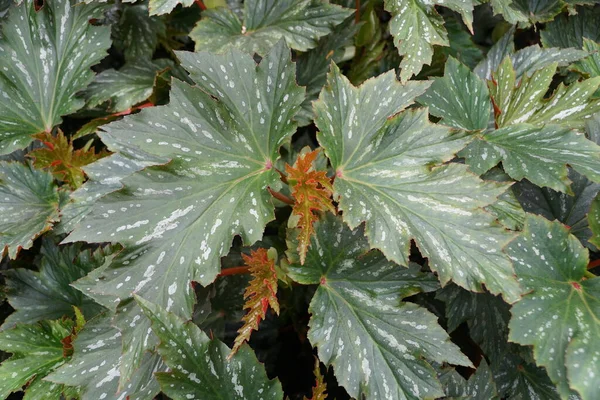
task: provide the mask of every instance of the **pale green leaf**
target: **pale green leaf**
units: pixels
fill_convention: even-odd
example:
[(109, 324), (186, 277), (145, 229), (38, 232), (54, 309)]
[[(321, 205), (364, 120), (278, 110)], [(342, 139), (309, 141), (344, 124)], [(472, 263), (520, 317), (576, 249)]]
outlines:
[[(371, 250), (362, 228), (352, 231), (336, 216), (327, 212), (315, 225), (315, 232), (304, 265), (297, 263), (298, 255), (292, 252), (289, 276), (298, 283), (319, 285), (311, 301), (309, 309), (311, 316), (308, 338), (318, 349), (319, 359), (327, 365), (333, 365), (338, 382), (355, 398), (398, 400), (443, 396), (442, 389), (430, 362), (447, 362), (460, 365), (471, 365), (469, 361), (449, 339), (448, 335), (438, 324), (435, 315), (414, 304), (400, 301), (405, 297), (423, 291), (436, 290), (437, 284), (432, 276), (420, 271), (420, 266), (412, 264), (407, 269), (390, 262), (378, 250)], [(291, 232), (292, 241), (296, 232)]]
[(316, 47), (319, 39), (332, 31), (335, 26), (339, 24), (352, 14), (352, 10), (346, 9), (336, 5), (330, 4), (328, 0), (245, 0), (244, 5), (244, 18), (240, 19), (235, 13), (227, 8), (217, 8), (204, 11), (202, 19), (190, 34), (196, 43), (196, 49), (200, 51), (223, 52), (227, 47), (232, 46), (247, 52), (265, 55), (282, 37), (286, 41), (289, 47), (296, 50), (305, 51)]
[(559, 222), (550, 222), (541, 217), (530, 216), (527, 221), (524, 232), (508, 246), (507, 252), (513, 261), (519, 280), (528, 294), (512, 307), (509, 340), (525, 345), (533, 345), (536, 362), (546, 368), (552, 381), (558, 385), (560, 393), (565, 397), (570, 393), (569, 386), (579, 392), (584, 400), (598, 398), (597, 384), (600, 367), (600, 349), (595, 339), (600, 335), (600, 278), (584, 279), (589, 258), (587, 251), (575, 237)]
[(59, 219), (59, 195), (52, 175), (48, 172), (37, 170), (30, 164), (25, 165), (17, 162), (0, 162), (0, 253), (7, 251), (10, 258), (15, 259), (20, 249), (29, 249), (33, 244), (33, 239), (51, 228), (53, 223)]
[(104, 57), (110, 45), (110, 31), (108, 27), (94, 26), (87, 21), (94, 18), (101, 18), (105, 6), (94, 4), (73, 6), (77, 0), (55, 0), (47, 2), (39, 11), (35, 11), (35, 0), (24, 0), (19, 6), (15, 6), (2, 24), (2, 33), (0, 41), (0, 155), (26, 147), (32, 140), (31, 135), (45, 131), (51, 131), (53, 127), (61, 122), (61, 116), (73, 113), (83, 106), (84, 101), (75, 94), (85, 88), (94, 75), (90, 68)]
[(491, 107), (488, 89), (486, 83), (482, 80), (467, 67), (452, 57), (449, 57), (445, 67), (444, 78), (433, 78), (433, 83), (426, 93), (417, 99), (420, 103), (429, 106), (431, 114), (441, 118), (443, 124), (468, 131), (479, 130), (487, 128), (490, 117)]
[(152, 329), (161, 340), (158, 351), (171, 371), (157, 374), (158, 380), (164, 393), (174, 400), (203, 399), (242, 400), (249, 399), (279, 400), (284, 397), (279, 380), (269, 380), (263, 367), (258, 361), (249, 346), (243, 345), (231, 359), (227, 359), (230, 349), (218, 340), (212, 340), (192, 322), (186, 322), (174, 314), (168, 312), (162, 308), (139, 297), (135, 298), (152, 322)]
[(451, 280), (470, 290), (481, 291), (483, 283), (494, 293), (503, 293), (510, 302), (516, 300), (520, 292), (508, 259), (501, 252), (501, 248), (512, 236), (494, 222), (494, 217), (480, 209), (496, 201), (497, 196), (506, 190), (506, 184), (483, 181), (466, 170), (466, 166), (453, 163), (447, 164), (469, 139), (454, 133), (448, 128), (432, 124), (428, 121), (427, 110), (412, 110), (397, 114), (426, 89), (427, 84), (422, 82), (409, 82), (405, 85), (399, 84), (390, 72), (367, 82), (359, 88), (353, 87), (334, 65), (319, 101), (314, 103), (317, 125), (320, 131), (317, 137), (329, 158), (336, 173), (334, 188), (344, 219), (352, 229), (366, 221), (366, 234), (372, 246), (381, 250), (389, 259), (404, 265), (408, 263), (410, 243), (413, 239), (443, 284)]

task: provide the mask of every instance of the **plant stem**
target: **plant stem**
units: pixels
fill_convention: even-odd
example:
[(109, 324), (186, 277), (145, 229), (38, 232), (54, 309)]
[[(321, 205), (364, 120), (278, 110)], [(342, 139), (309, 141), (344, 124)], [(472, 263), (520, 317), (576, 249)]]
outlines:
[(360, 13), (361, 1), (359, 0), (355, 0), (355, 6), (356, 10), (355, 15), (355, 23), (359, 23), (360, 21)]
[(153, 107), (156, 106), (152, 103), (150, 102), (146, 102), (136, 106), (123, 111), (112, 114), (112, 116), (121, 116), (128, 115), (134, 112), (135, 111), (145, 108)]
[(600, 266), (600, 259), (599, 259), (592, 261), (588, 264), (587, 269), (589, 270), (597, 267)]
[(584, 277), (589, 279), (596, 278), (597, 276), (591, 272), (590, 271), (586, 271), (584, 274)]
[(245, 266), (240, 266), (236, 267), (228, 268), (222, 270), (220, 274), (218, 276), (222, 277), (223, 276), (234, 275), (245, 274), (249, 273), (249, 267)]
[(207, 9), (202, 0), (195, 0), (195, 3), (199, 6), (201, 10), (205, 10)]
[(285, 203), (290, 205), (294, 205), (295, 203), (293, 200), (281, 193), (273, 191), (269, 186), (267, 189), (273, 197)]
[(283, 172), (276, 168), (273, 168), (279, 173), (281, 181), (286, 184), (288, 184), (287, 177)]

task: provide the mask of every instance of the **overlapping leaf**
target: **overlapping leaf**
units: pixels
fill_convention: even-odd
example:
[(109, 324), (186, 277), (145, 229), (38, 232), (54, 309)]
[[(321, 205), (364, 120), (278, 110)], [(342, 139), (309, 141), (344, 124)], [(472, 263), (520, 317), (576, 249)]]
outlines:
[(249, 399), (280, 400), (284, 396), (278, 380), (269, 380), (264, 369), (248, 346), (242, 346), (231, 359), (227, 360), (229, 348), (219, 340), (212, 340), (193, 323), (185, 322), (175, 315), (150, 302), (138, 297), (136, 299), (152, 323), (152, 329), (161, 340), (158, 351), (171, 371), (158, 373), (157, 378), (164, 393), (174, 400), (219, 398), (225, 400), (240, 400)]
[(31, 165), (14, 162), (0, 162), (0, 253), (7, 251), (10, 258), (15, 258), (20, 249), (29, 249), (33, 244), (33, 240), (42, 233), (51, 228), (53, 222), (57, 221), (59, 217), (59, 195), (56, 186), (50, 173), (34, 169)]
[(152, 399), (160, 391), (158, 383), (154, 378), (153, 372), (167, 370), (159, 355), (146, 353), (138, 373), (135, 374), (129, 382), (119, 387), (119, 366), (121, 359), (121, 335), (119, 331), (110, 325), (111, 314), (103, 314), (88, 322), (84, 328), (79, 333), (73, 344), (74, 350), (74, 355), (70, 362), (55, 371), (46, 378), (50, 381), (71, 386), (78, 386), (82, 388), (82, 400), (115, 399), (120, 398), (133, 400)]
[(495, 381), (500, 395), (506, 398), (517, 400), (557, 400), (561, 399), (555, 387), (549, 378), (544, 368), (538, 367), (532, 362), (527, 362), (521, 357), (515, 354), (508, 353), (492, 367)]
[(367, 82), (359, 88), (353, 87), (334, 65), (328, 83), (315, 107), (317, 125), (320, 130), (318, 137), (336, 172), (334, 187), (344, 219), (353, 229), (366, 220), (366, 233), (372, 246), (381, 250), (388, 258), (404, 265), (408, 263), (410, 241), (414, 239), (433, 270), (437, 272), (443, 284), (451, 280), (470, 290), (481, 291), (484, 283), (492, 293), (502, 293), (509, 302), (516, 300), (520, 292), (509, 261), (501, 252), (502, 247), (511, 237), (481, 208), (490, 204), (507, 188), (504, 184), (482, 181), (460, 164), (440, 165), (453, 158), (455, 153), (464, 147), (468, 139), (444, 127), (430, 124), (426, 110), (407, 111), (394, 116), (427, 88), (427, 82), (410, 82), (405, 85), (399, 84), (391, 72)]
[(440, 377), (440, 380), (444, 386), (447, 400), (478, 400), (482, 399), (497, 400), (501, 398), (498, 395), (495, 383), (490, 368), (483, 359), (474, 374), (470, 376), (468, 380), (462, 377), (456, 370), (452, 369), (443, 372)]
[(481, 174), (493, 167), (501, 161), (506, 172), (515, 180), (527, 179), (540, 187), (545, 186), (561, 192), (572, 193), (569, 184), (567, 164), (583, 175), (596, 182), (600, 182), (600, 147), (594, 143), (586, 139), (584, 135), (567, 128), (556, 125), (547, 125), (540, 127), (527, 124), (517, 124), (493, 131), (486, 132), (477, 139), (462, 153), (466, 158), (466, 162), (474, 172)]
[(154, 16), (149, 16), (148, 4), (141, 4), (123, 6), (119, 21), (112, 28), (112, 34), (114, 46), (122, 52), (127, 62), (138, 62), (142, 60), (151, 60), (160, 39), (166, 35), (166, 27), (164, 22), (160, 17)]
[(490, 118), (491, 106), (488, 89), (484, 81), (453, 57), (449, 57), (445, 69), (444, 78), (434, 78), (433, 83), (426, 93), (417, 100), (421, 103), (430, 107), (430, 113), (442, 119), (445, 125), (469, 131), (487, 129)]
[(600, 110), (600, 100), (591, 98), (600, 85), (600, 77), (589, 79), (566, 86), (561, 84), (549, 99), (544, 98), (551, 84), (557, 65), (552, 64), (537, 71), (530, 78), (526, 76), (517, 83), (516, 74), (511, 60), (508, 56), (501, 64), (490, 85), (490, 92), (494, 102), (497, 126), (502, 127), (516, 123), (546, 124), (550, 123), (573, 128), (583, 129), (585, 120)]
[(390, 31), (394, 38), (394, 43), (403, 59), (400, 65), (401, 70), (400, 77), (402, 81), (406, 81), (412, 76), (419, 73), (423, 65), (431, 63), (434, 45), (448, 46), (449, 44), (443, 19), (437, 12), (434, 7), (438, 5), (442, 5), (460, 13), (467, 27), (472, 31), (472, 22), (473, 0), (452, 0), (448, 1), (438, 0), (385, 0), (385, 8), (393, 15), (390, 24)]
[[(73, 327), (73, 322), (69, 320), (61, 321), (45, 321), (35, 324), (20, 324), (11, 329), (0, 332), (0, 350), (15, 354), (0, 365), (0, 398), (6, 399), (11, 392), (18, 391), (31, 380), (36, 377), (43, 377), (65, 362), (62, 340), (70, 335)], [(58, 393), (62, 393), (62, 388), (59, 388)]]
[(72, 113), (83, 106), (83, 101), (75, 94), (86, 87), (93, 77), (90, 67), (102, 59), (110, 45), (109, 27), (94, 26), (87, 21), (101, 17), (105, 6), (97, 3), (72, 7), (78, 1), (72, 0), (58, 0), (46, 2), (39, 12), (35, 10), (36, 0), (25, 0), (19, 6), (15, 6), (2, 26), (3, 31), (0, 41), (0, 154), (5, 154), (27, 146), (32, 140), (31, 135), (40, 132), (48, 132), (61, 121), (61, 116)]
[(568, 47), (582, 48), (584, 38), (600, 43), (600, 30), (597, 29), (600, 23), (600, 9), (596, 7), (579, 7), (576, 14), (572, 15), (562, 14), (558, 16), (552, 21), (546, 24), (545, 28), (541, 30), (540, 34), (542, 42), (545, 47), (553, 47), (570, 48)]
[[(175, 81), (169, 106), (154, 108), (110, 125), (101, 136), (111, 149), (132, 156), (144, 153), (155, 159), (174, 160), (165, 166), (149, 168), (122, 180), (125, 189), (102, 198), (66, 241), (119, 241), (127, 248), (101, 276), (93, 292), (124, 300), (134, 292), (153, 298), (155, 302), (168, 310), (190, 318), (194, 299), (190, 291), (192, 280), (205, 285), (213, 281), (220, 269), (220, 258), (228, 252), (235, 234), (240, 234), (245, 244), (251, 244), (260, 239), (266, 222), (273, 218), (273, 206), (267, 186), (278, 187), (279, 175), (271, 168), (278, 156), (278, 148), (294, 131), (293, 117), (303, 100), (303, 90), (295, 85), (295, 69), (286, 46), (282, 41), (257, 67), (251, 56), (235, 50), (221, 56), (204, 53), (178, 53), (197, 87)], [(147, 334), (148, 323), (136, 306), (127, 309), (120, 326), (124, 331), (125, 358), (133, 351), (132, 361), (125, 364), (130, 368), (135, 368), (147, 346), (140, 338)]]
[(540, 217), (530, 216), (524, 231), (506, 250), (513, 261), (520, 282), (529, 293), (512, 307), (509, 340), (525, 345), (533, 345), (537, 364), (546, 368), (550, 377), (558, 386), (560, 392), (564, 397), (570, 393), (569, 386), (579, 392), (584, 400), (597, 398), (597, 374), (600, 369), (600, 344), (595, 340), (600, 334), (600, 278), (585, 279), (584, 274), (589, 260), (587, 251), (574, 236), (570, 235), (567, 229), (558, 222), (550, 222)]
[(304, 51), (316, 47), (319, 39), (331, 32), (333, 28), (349, 16), (353, 11), (331, 4), (326, 0), (245, 0), (244, 5), (244, 17), (241, 21), (236, 14), (227, 8), (218, 8), (205, 11), (201, 20), (189, 35), (196, 41), (196, 49), (214, 52), (220, 52), (231, 46), (253, 53), (264, 55), (282, 38), (286, 41), (289, 47), (297, 50)]
[(277, 297), (278, 280), (275, 268), (275, 260), (271, 259), (266, 249), (260, 247), (257, 251), (252, 251), (250, 256), (242, 254), (245, 264), (248, 265), (252, 277), (245, 291), (244, 297), (246, 300), (244, 307), (247, 311), (243, 318), (244, 324), (238, 331), (231, 354), (235, 354), (244, 343), (248, 341), (253, 330), (258, 330), (259, 324), (265, 317), (269, 307), (277, 314), (279, 314), (279, 303)]
[(528, 212), (543, 216), (549, 220), (557, 220), (568, 226), (570, 233), (578, 237), (586, 247), (592, 235), (587, 215), (589, 210), (591, 216), (591, 205), (594, 198), (600, 190), (600, 184), (592, 182), (580, 174), (570, 169), (568, 177), (571, 182), (572, 195), (555, 191), (547, 188), (541, 188), (525, 180), (514, 185), (513, 189), (524, 209)]
[[(289, 276), (301, 284), (319, 284), (309, 308), (311, 315), (309, 337), (312, 345), (318, 348), (319, 359), (327, 365), (332, 365), (338, 381), (352, 397), (371, 400), (384, 398), (390, 400), (442, 396), (442, 389), (429, 362), (446, 362), (462, 365), (470, 365), (468, 360), (449, 339), (446, 333), (437, 323), (435, 316), (417, 305), (399, 300), (419, 292), (435, 290), (438, 284), (432, 274), (422, 273), (418, 265), (412, 264), (407, 269), (387, 260), (378, 250), (371, 251), (362, 228), (352, 231), (337, 216), (327, 213), (315, 226), (315, 233), (304, 267), (298, 264), (299, 257), (293, 250), (289, 255), (291, 263)], [(296, 233), (292, 231), (289, 238), (291, 250)]]
[(596, 196), (591, 205), (589, 210), (588, 219), (588, 223), (591, 230), (592, 236), (589, 242), (596, 246), (600, 250), (600, 196)]
[(39, 271), (20, 268), (7, 271), (7, 297), (9, 302), (15, 310), (4, 322), (2, 328), (10, 327), (19, 322), (28, 323), (46, 319), (58, 319), (64, 316), (73, 316), (73, 306), (78, 307), (88, 319), (98, 313), (103, 308), (74, 288), (70, 284), (104, 263), (106, 254), (110, 254), (110, 249), (99, 249), (94, 252), (90, 251), (82, 251), (80, 245), (74, 245), (59, 247), (49, 239), (45, 239), (42, 244)]

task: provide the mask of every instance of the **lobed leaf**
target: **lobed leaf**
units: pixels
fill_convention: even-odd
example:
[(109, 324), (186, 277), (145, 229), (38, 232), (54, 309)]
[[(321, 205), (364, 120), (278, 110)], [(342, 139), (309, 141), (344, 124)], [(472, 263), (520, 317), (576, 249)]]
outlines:
[(248, 346), (242, 346), (230, 360), (225, 359), (230, 350), (226, 345), (216, 339), (212, 340), (193, 323), (185, 322), (175, 315), (154, 304), (147, 301), (140, 297), (135, 298), (152, 322), (152, 329), (161, 341), (158, 351), (171, 371), (156, 374), (162, 389), (166, 395), (175, 400), (217, 398), (227, 400), (238, 400), (260, 398), (278, 400), (284, 397), (279, 381), (268, 379), (264, 369)]
[(584, 400), (597, 398), (596, 374), (600, 369), (600, 350), (593, 338), (600, 334), (600, 278), (584, 279), (589, 258), (588, 253), (574, 236), (560, 223), (548, 221), (541, 217), (530, 216), (522, 234), (508, 246), (507, 251), (513, 262), (520, 282), (529, 293), (512, 307), (509, 340), (525, 345), (533, 345), (537, 364), (546, 368), (551, 379), (557, 385), (562, 396), (568, 396), (570, 387), (578, 391)]
[[(437, 323), (435, 316), (419, 306), (400, 300), (416, 293), (436, 290), (437, 283), (431, 274), (421, 272), (418, 265), (412, 264), (406, 269), (386, 260), (382, 253), (376, 250), (371, 251), (362, 228), (352, 231), (337, 216), (327, 213), (315, 225), (315, 233), (304, 266), (298, 264), (299, 255), (292, 250), (288, 254), (291, 264), (288, 275), (298, 283), (319, 285), (308, 308), (311, 315), (308, 337), (312, 345), (317, 347), (320, 360), (327, 365), (333, 365), (338, 382), (355, 398), (378, 399), (384, 398), (390, 400), (442, 396), (443, 392), (430, 362), (446, 362), (462, 365), (470, 365), (469, 361), (449, 339), (446, 333)], [(296, 232), (289, 233), (288, 241), (294, 242)]]
[(474, 374), (471, 375), (468, 380), (464, 378), (454, 369), (450, 369), (442, 372), (440, 379), (445, 388), (445, 392), (448, 400), (456, 399), (465, 400), (477, 400), (482, 399), (499, 400), (500, 398), (497, 392), (496, 385), (493, 378), (492, 372), (485, 360), (482, 360)]
[(427, 88), (427, 82), (409, 82), (405, 85), (398, 84), (391, 72), (366, 82), (359, 88), (353, 87), (334, 66), (329, 76), (328, 84), (315, 104), (316, 123), (319, 130), (318, 139), (336, 172), (334, 191), (345, 220), (352, 229), (366, 221), (365, 231), (372, 247), (380, 249), (389, 259), (404, 265), (408, 264), (410, 242), (414, 239), (432, 269), (437, 272), (443, 285), (451, 280), (470, 290), (481, 291), (484, 283), (492, 293), (503, 293), (507, 301), (516, 301), (520, 292), (509, 261), (500, 251), (512, 236), (494, 222), (494, 218), (480, 208), (494, 202), (507, 186), (501, 183), (485, 182), (468, 172), (465, 166), (453, 163), (442, 165), (466, 145), (468, 139), (463, 135), (455, 134), (448, 128), (432, 124), (428, 121), (427, 110), (412, 110), (396, 114)]
[(65, 359), (62, 340), (70, 335), (73, 324), (70, 320), (56, 321), (43, 321), (36, 324), (20, 324), (8, 330), (0, 331), (0, 349), (15, 354), (0, 365), (0, 398), (5, 399), (12, 392), (18, 391), (31, 380), (37, 376), (43, 377), (57, 367), (64, 363)]
[(56, 0), (45, 2), (43, 7), (36, 12), (36, 0), (23, 0), (20, 5), (13, 7), (6, 20), (2, 24), (0, 42), (0, 154), (6, 154), (25, 147), (32, 141), (31, 135), (42, 132), (49, 132), (61, 122), (61, 116), (73, 113), (82, 107), (84, 103), (76, 94), (87, 86), (94, 76), (89, 68), (101, 60), (110, 46), (109, 27), (92, 25), (89, 20), (101, 17), (106, 6), (98, 3), (74, 6), (77, 0)]
[(33, 244), (33, 239), (51, 228), (53, 223), (59, 220), (59, 195), (56, 186), (50, 173), (34, 169), (30, 164), (23, 164), (15, 162), (0, 162), (0, 254), (8, 253), (9, 258), (14, 259), (21, 249), (29, 249)]
[(97, 314), (102, 310), (101, 306), (71, 286), (71, 284), (105, 262), (111, 252), (111, 248), (100, 248), (93, 252), (89, 250), (82, 250), (82, 245), (74, 245), (59, 247), (50, 239), (44, 238), (40, 251), (39, 272), (21, 268), (12, 269), (5, 272), (7, 285), (6, 290), (8, 301), (15, 310), (3, 323), (2, 329), (12, 327), (17, 323), (30, 323), (42, 320), (58, 319), (65, 316), (74, 317), (73, 306), (79, 308), (88, 319)]
[(484, 81), (453, 57), (448, 57), (443, 78), (434, 78), (431, 87), (417, 100), (421, 103), (428, 106), (432, 115), (442, 118), (444, 124), (456, 128), (471, 131), (486, 129), (490, 119), (491, 107), (488, 89)]
[(501, 161), (506, 172), (515, 180), (527, 179), (538, 186), (548, 187), (557, 191), (570, 193), (567, 164), (583, 175), (596, 182), (600, 182), (600, 147), (588, 139), (582, 134), (567, 128), (556, 125), (547, 125), (540, 127), (527, 124), (516, 124), (494, 131), (488, 131), (475, 140), (463, 153), (467, 163), (473, 171), (480, 174), (485, 172), (496, 165)]
[[(150, 297), (161, 306), (187, 318), (191, 317), (194, 300), (191, 290), (192, 280), (208, 286), (220, 271), (220, 258), (228, 253), (234, 235), (239, 234), (247, 245), (260, 239), (267, 222), (274, 218), (273, 205), (267, 186), (278, 188), (279, 176), (272, 167), (279, 156), (278, 148), (295, 130), (294, 116), (304, 98), (304, 91), (295, 84), (295, 69), (286, 46), (281, 41), (258, 66), (250, 55), (234, 50), (222, 56), (205, 53), (178, 53), (196, 86), (174, 81), (170, 105), (145, 110), (106, 127), (107, 132), (100, 135), (109, 148), (131, 158), (148, 154), (151, 160), (173, 160), (166, 165), (148, 168), (122, 180), (125, 188), (101, 198), (66, 241), (121, 242), (126, 248), (99, 277), (100, 281), (91, 290), (97, 294), (124, 301), (134, 293)], [(134, 303), (116, 322), (124, 336), (124, 353), (123, 376), (128, 377), (139, 363), (145, 350), (153, 346), (153, 340), (143, 343), (150, 324)]]
[(339, 24), (352, 14), (351, 10), (332, 4), (327, 0), (245, 0), (242, 20), (230, 9), (222, 7), (204, 11), (202, 19), (190, 34), (196, 43), (196, 50), (215, 52), (221, 52), (230, 47), (238, 48), (250, 53), (266, 54), (279, 40), (284, 39), (290, 48), (301, 51), (305, 51), (316, 47), (320, 38), (331, 33), (334, 27)]

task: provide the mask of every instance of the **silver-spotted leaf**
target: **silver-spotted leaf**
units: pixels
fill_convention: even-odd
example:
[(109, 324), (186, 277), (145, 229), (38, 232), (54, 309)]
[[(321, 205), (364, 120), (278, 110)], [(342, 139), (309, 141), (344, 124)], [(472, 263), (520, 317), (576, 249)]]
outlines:
[(102, 314), (86, 323), (85, 327), (81, 330), (73, 343), (74, 354), (71, 360), (48, 376), (47, 380), (53, 382), (82, 388), (82, 400), (116, 399), (143, 400), (152, 399), (160, 392), (159, 385), (152, 374), (157, 371), (165, 371), (166, 367), (159, 356), (155, 354), (146, 353), (138, 371), (127, 384), (120, 388), (119, 384), (121, 355), (121, 334), (116, 328), (112, 327), (110, 322), (112, 317), (110, 314)]
[(592, 236), (592, 232), (588, 223), (588, 211), (591, 218), (592, 212), (591, 205), (595, 196), (600, 192), (600, 184), (592, 182), (582, 175), (569, 168), (568, 178), (572, 182), (570, 186), (572, 193), (571, 195), (535, 185), (526, 180), (517, 183), (512, 187), (519, 201), (527, 212), (543, 216), (549, 220), (557, 220), (569, 227), (569, 232), (579, 238), (584, 245), (589, 246), (588, 241)]
[[(315, 232), (303, 267), (298, 263), (299, 256), (292, 250), (289, 255), (291, 263), (289, 276), (300, 284), (319, 284), (309, 306), (310, 317), (308, 338), (318, 349), (319, 359), (327, 365), (333, 365), (338, 382), (355, 398), (398, 400), (443, 396), (443, 391), (430, 362), (470, 365), (468, 360), (449, 339), (445, 331), (438, 325), (436, 317), (426, 310), (412, 303), (402, 302), (402, 298), (424, 291), (432, 291), (438, 287), (432, 274), (420, 272), (420, 265), (411, 264), (408, 269), (387, 260), (381, 252), (371, 249), (362, 228), (351, 231), (338, 216), (328, 213), (315, 224)], [(287, 239), (293, 241), (297, 232), (292, 231)]]
[(37, 376), (43, 377), (65, 362), (62, 340), (71, 334), (73, 324), (72, 320), (44, 321), (34, 324), (19, 324), (11, 329), (0, 331), (0, 350), (15, 354), (0, 364), (0, 398), (6, 399), (11, 392), (19, 391), (24, 385)]
[(50, 132), (54, 126), (61, 122), (61, 116), (75, 112), (84, 105), (84, 101), (75, 94), (85, 88), (94, 75), (90, 68), (104, 57), (110, 44), (110, 28), (103, 26), (94, 26), (87, 21), (94, 18), (101, 18), (105, 6), (97, 3), (73, 6), (77, 0), (56, 0), (45, 2), (43, 7), (37, 12), (35, 0), (24, 0), (19, 6), (15, 6), (2, 24), (2, 33), (0, 43), (0, 155), (28, 146), (32, 139), (30, 135), (45, 131)]
[(495, 222), (492, 216), (481, 209), (495, 201), (498, 195), (506, 190), (506, 184), (482, 181), (460, 164), (444, 164), (466, 145), (468, 138), (454, 133), (448, 128), (429, 123), (426, 109), (410, 110), (397, 114), (428, 87), (426, 82), (408, 82), (405, 86), (396, 81), (393, 72), (365, 82), (361, 87), (355, 88), (334, 65), (326, 86), (314, 106), (319, 130), (318, 139), (336, 172), (334, 188), (344, 219), (352, 229), (366, 221), (365, 231), (371, 245), (381, 250), (389, 259), (404, 265), (408, 263), (410, 241), (414, 240), (434, 271), (438, 272), (442, 285), (451, 280), (470, 290), (481, 291), (484, 283), (492, 293), (502, 293), (510, 301), (515, 301), (520, 293), (510, 262), (500, 251), (512, 236)]
[(161, 341), (158, 351), (171, 371), (158, 373), (157, 378), (164, 393), (174, 400), (203, 399), (241, 400), (250, 399), (279, 400), (284, 397), (279, 380), (269, 380), (263, 367), (258, 361), (252, 350), (245, 344), (228, 360), (230, 349), (223, 343), (216, 339), (212, 340), (192, 322), (186, 322), (174, 314), (168, 312), (161, 307), (147, 301), (139, 297), (135, 297), (145, 314), (152, 322), (152, 329)]
[(118, 22), (113, 25), (112, 30), (113, 46), (123, 53), (126, 62), (139, 62), (142, 60), (151, 60), (161, 38), (166, 37), (166, 27), (164, 22), (159, 16), (150, 16), (147, 4), (144, 3), (140, 4), (123, 6)]
[(185, 7), (191, 6), (194, 2), (194, 0), (149, 0), (149, 6), (150, 15), (160, 15), (170, 13), (176, 6), (181, 5)]
[(533, 346), (535, 359), (539, 366), (544, 366), (553, 382), (558, 385), (559, 391), (564, 397), (570, 393), (569, 386), (579, 392), (584, 400), (598, 398), (598, 373), (600, 369), (600, 347), (596, 339), (600, 334), (600, 277), (584, 279), (589, 258), (588, 252), (574, 236), (559, 222), (550, 222), (541, 217), (531, 215), (528, 219), (523, 233), (508, 246), (507, 252), (513, 261), (520, 283), (529, 293), (512, 306), (509, 339), (514, 342)]
[(303, 51), (316, 47), (319, 39), (332, 31), (335, 26), (339, 24), (352, 14), (351, 10), (332, 4), (327, 0), (245, 0), (244, 5), (244, 16), (242, 20), (230, 9), (221, 7), (204, 11), (202, 19), (189, 35), (195, 40), (197, 51), (203, 51), (220, 52), (231, 46), (251, 53), (266, 54), (282, 37), (292, 49)]
[(91, 318), (102, 310), (101, 306), (69, 285), (104, 263), (106, 254), (110, 254), (110, 248), (91, 250), (81, 250), (80, 244), (59, 247), (50, 239), (45, 239), (40, 250), (41, 258), (39, 262), (39, 271), (33, 271), (25, 268), (11, 269), (5, 272), (7, 285), (6, 291), (8, 301), (15, 310), (3, 323), (2, 328), (12, 327), (17, 323), (30, 323), (42, 320), (58, 319), (67, 316), (74, 317), (73, 305), (79, 308), (87, 319)]
[(0, 255), (7, 251), (10, 258), (14, 259), (21, 249), (29, 249), (33, 244), (33, 240), (41, 234), (51, 228), (52, 224), (59, 219), (59, 195), (52, 174), (48, 172), (34, 169), (32, 165), (13, 162), (0, 162)]
[(596, 196), (596, 197), (591, 204), (589, 211), (588, 218), (588, 222), (592, 235), (589, 241), (599, 249), (600, 249), (600, 196)]
[(433, 45), (449, 46), (448, 38), (443, 19), (435, 9), (435, 5), (442, 5), (460, 13), (466, 25), (472, 30), (472, 13), (474, 4), (472, 0), (452, 0), (448, 1), (438, 0), (385, 0), (385, 9), (393, 15), (390, 24), (390, 32), (394, 37), (394, 41), (399, 53), (403, 58), (400, 65), (401, 70), (400, 77), (402, 81), (406, 81), (421, 71), (423, 65), (431, 63), (433, 55)]
[[(228, 252), (234, 235), (239, 234), (247, 245), (261, 239), (265, 224), (274, 217), (272, 199), (266, 187), (279, 185), (279, 175), (272, 168), (279, 155), (278, 148), (295, 130), (293, 118), (304, 98), (304, 91), (295, 84), (295, 68), (285, 43), (281, 42), (257, 66), (250, 55), (234, 50), (224, 55), (214, 55), (207, 53), (177, 53), (197, 86), (174, 81), (169, 105), (150, 109), (105, 127), (106, 133), (99, 134), (109, 148), (134, 159), (145, 153), (153, 159), (173, 160), (167, 165), (145, 169), (122, 180), (124, 189), (101, 198), (66, 241), (112, 241), (122, 243), (126, 248), (100, 276), (92, 291), (100, 295), (125, 300), (134, 292), (152, 299), (161, 306), (184, 317), (190, 318), (194, 301), (190, 284), (194, 280), (206, 285), (214, 280), (220, 269), (220, 258)], [(128, 310), (119, 327), (132, 342), (124, 340), (125, 359), (131, 355), (132, 362), (124, 364), (123, 376), (129, 376), (150, 344), (143, 342), (149, 323), (135, 304)]]
[(567, 48), (571, 47), (578, 48), (582, 48), (584, 38), (600, 43), (600, 32), (597, 28), (600, 24), (600, 8), (596, 7), (579, 7), (575, 15), (562, 14), (558, 16), (552, 21), (546, 24), (545, 28), (541, 30), (540, 34), (542, 42), (545, 47), (556, 47)]
[(486, 129), (490, 120), (491, 106), (487, 84), (468, 68), (453, 57), (449, 57), (445, 67), (444, 77), (433, 79), (433, 83), (426, 93), (417, 100), (421, 103), (428, 106), (431, 114), (441, 118), (443, 124), (456, 128), (470, 131)]
[(474, 374), (471, 375), (468, 380), (462, 377), (455, 369), (451, 369), (443, 371), (439, 378), (443, 385), (445, 390), (447, 400), (496, 400), (500, 399), (496, 387), (491, 370), (485, 360), (482, 360)]
[(561, 192), (572, 193), (569, 184), (567, 164), (591, 180), (600, 183), (600, 147), (588, 139), (582, 134), (568, 128), (556, 125), (547, 125), (540, 127), (528, 124), (518, 124), (495, 130), (487, 131), (473, 142), (461, 154), (465, 156), (467, 163), (474, 172), (481, 174), (487, 171), (501, 162), (506, 172), (515, 180), (527, 179), (540, 187), (548, 187)]
[[(503, 357), (495, 363), (491, 364), (492, 370), (499, 394), (504, 398), (515, 400), (557, 400), (561, 399), (554, 384), (551, 381), (544, 368), (536, 366), (533, 362), (526, 361), (521, 357), (513, 353), (505, 353)], [(579, 397), (575, 396), (568, 399), (575, 399)]]

